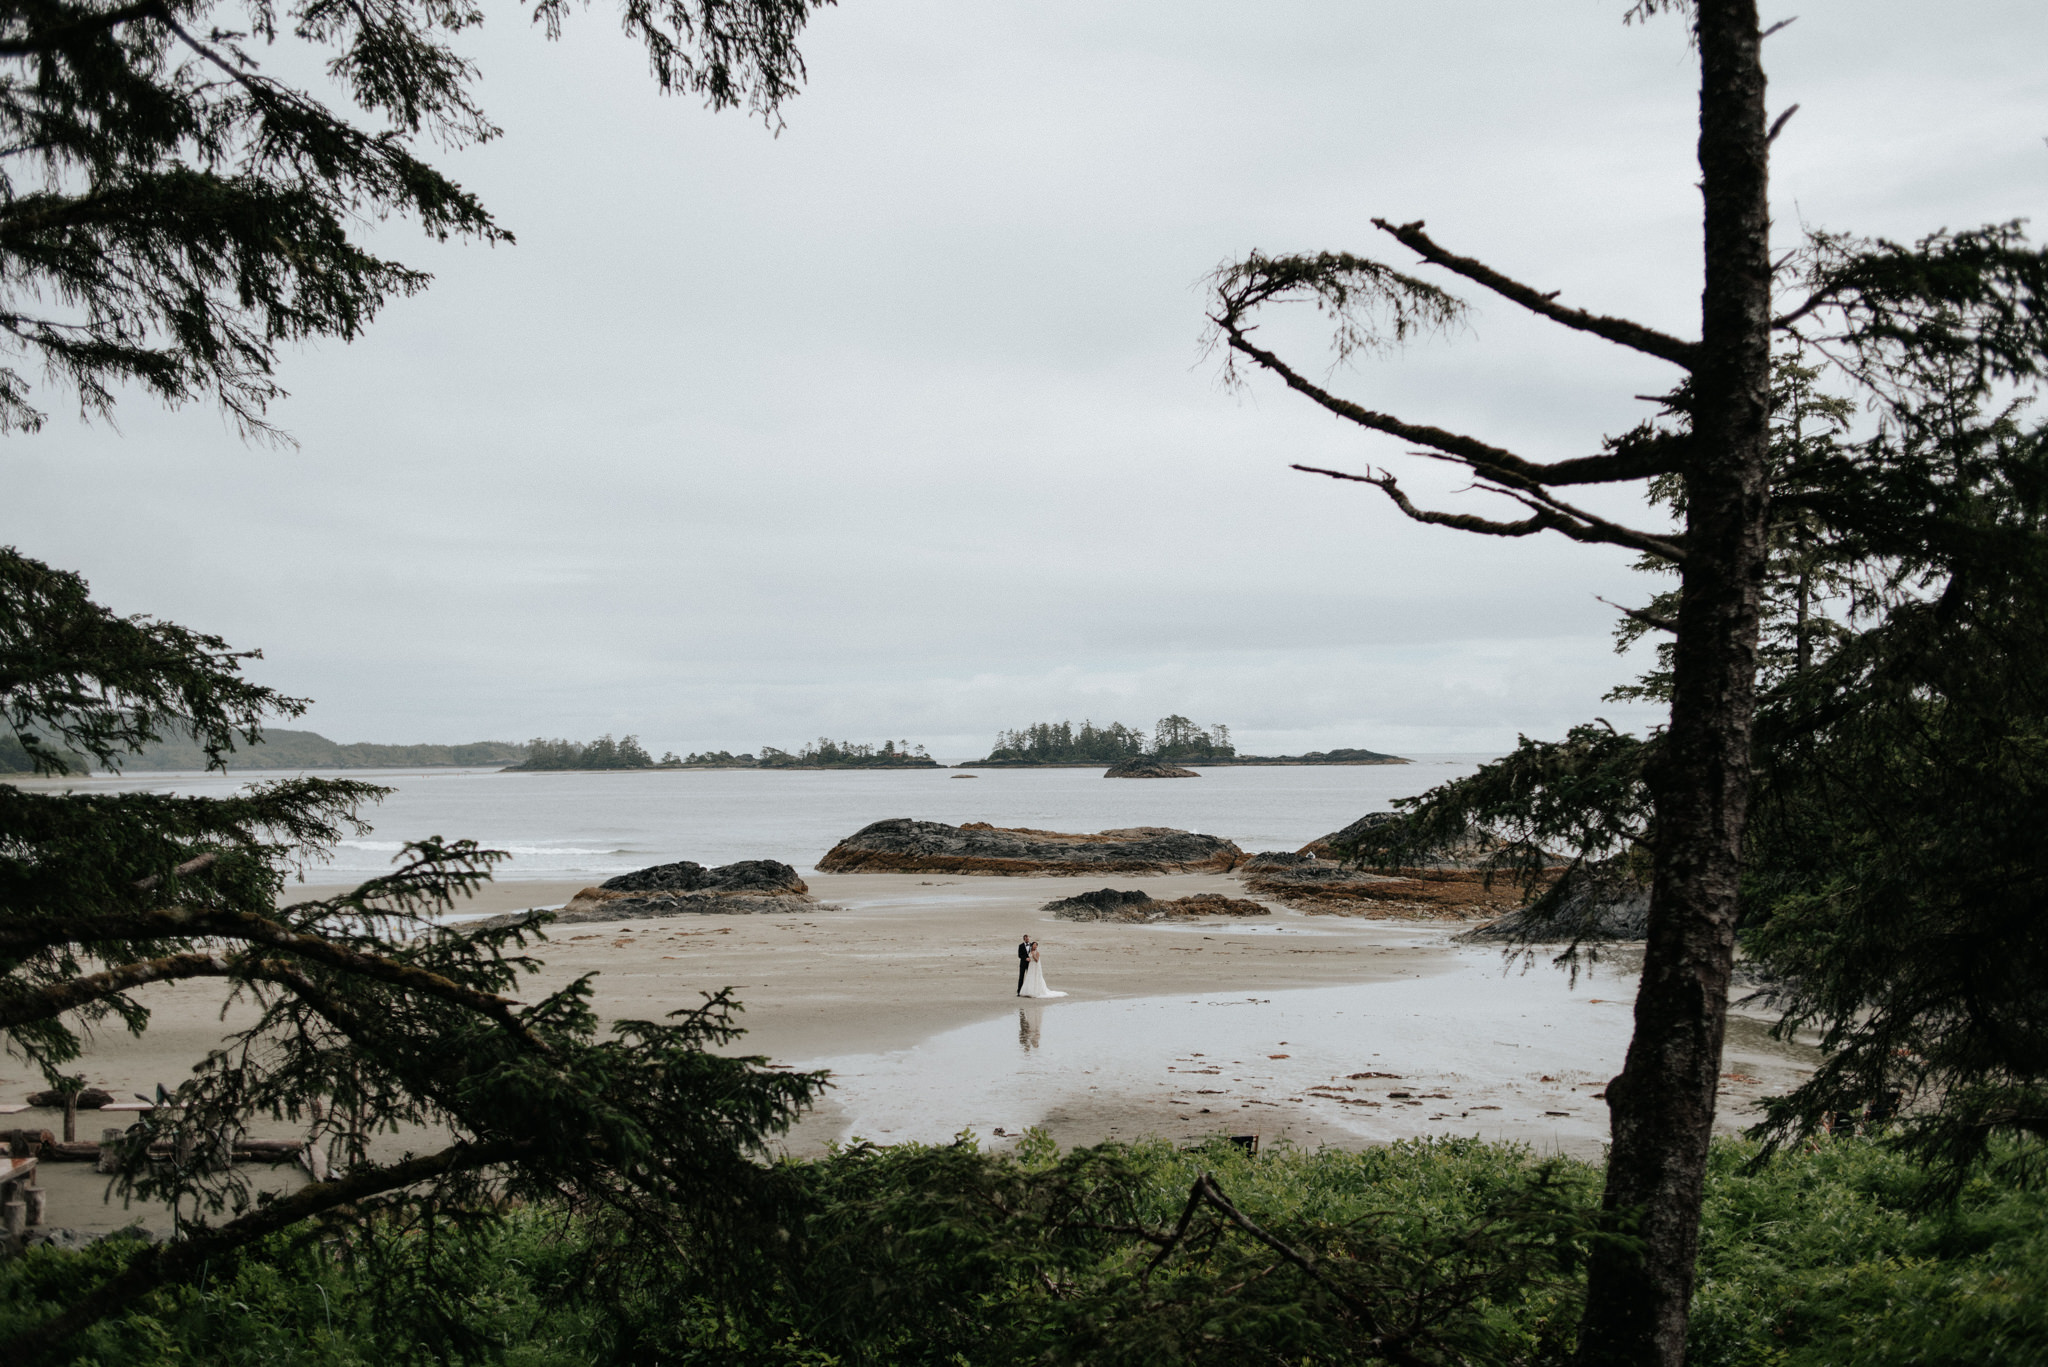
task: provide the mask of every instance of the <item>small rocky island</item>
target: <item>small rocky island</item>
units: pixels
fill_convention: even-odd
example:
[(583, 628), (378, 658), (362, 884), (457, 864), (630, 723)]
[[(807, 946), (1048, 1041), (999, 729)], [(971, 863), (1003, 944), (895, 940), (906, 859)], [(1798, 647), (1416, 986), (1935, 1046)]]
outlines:
[[(748, 860), (711, 869), (690, 860), (658, 865), (624, 874), (578, 892), (553, 919), (558, 925), (709, 913), (732, 914), (807, 912), (833, 908), (817, 900), (792, 866), (772, 860)], [(524, 922), (538, 913), (526, 912), (488, 918), (471, 924), (477, 928), (492, 928)]]
[(1106, 887), (1096, 891), (1049, 902), (1041, 908), (1064, 920), (1143, 924), (1165, 921), (1181, 921), (1220, 916), (1231, 917), (1270, 916), (1270, 909), (1250, 899), (1233, 899), (1217, 893), (1196, 894), (1176, 899), (1155, 899), (1150, 893), (1139, 890), (1120, 890)]
[(1155, 755), (1144, 755), (1120, 761), (1106, 770), (1104, 777), (1144, 779), (1155, 778), (1184, 778), (1201, 777), (1197, 772), (1162, 759)]
[(835, 845), (815, 866), (822, 873), (885, 873), (934, 872), (1003, 876), (1064, 875), (1082, 873), (1133, 874), (1230, 872), (1243, 858), (1243, 850), (1227, 839), (1167, 828), (1137, 827), (1082, 834), (999, 827), (980, 822), (961, 825), (899, 818), (877, 821)]

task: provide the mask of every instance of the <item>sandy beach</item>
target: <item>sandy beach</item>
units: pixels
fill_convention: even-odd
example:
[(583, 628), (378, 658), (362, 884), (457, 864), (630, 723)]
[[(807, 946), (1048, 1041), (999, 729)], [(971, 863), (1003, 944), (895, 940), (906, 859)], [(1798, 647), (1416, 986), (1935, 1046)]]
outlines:
[[(1599, 1094), (1625, 1051), (1634, 987), (1630, 949), (1576, 983), (1542, 961), (1525, 971), (1494, 950), (1455, 943), (1460, 925), (1305, 916), (1276, 907), (1270, 918), (1148, 926), (1060, 921), (1038, 909), (1047, 901), (1101, 885), (1105, 879), (807, 875), (818, 911), (776, 916), (710, 915), (557, 927), (532, 994), (596, 971), (599, 1008), (611, 1017), (658, 1017), (724, 985), (738, 989), (748, 1033), (732, 1049), (834, 1074), (837, 1085), (785, 1142), (800, 1157), (847, 1138), (940, 1140), (969, 1127), (993, 1144), (1040, 1125), (1062, 1143), (1254, 1133), (1264, 1141), (1355, 1146), (1421, 1134), (1456, 1133), (1520, 1140), (1540, 1150), (1597, 1156), (1607, 1121)], [(188, 983), (148, 989), (153, 1024), (142, 1038), (103, 1033), (84, 1062), (91, 1081), (121, 1097), (176, 1083), (238, 1018), (221, 1014), (218, 984)], [(1782, 1090), (1807, 1067), (1807, 1050), (1769, 1040), (1760, 1021), (1740, 1017), (1731, 1025), (1721, 1127), (1750, 1123), (1753, 1098)], [(51, 1164), (52, 1223), (98, 1229), (162, 1215), (101, 1205), (104, 1181), (83, 1164)], [(476, 915), (561, 903), (581, 884), (528, 882), (491, 885), (462, 909)], [(1069, 995), (1040, 1003), (1016, 999), (1014, 945), (1025, 932), (1041, 939), (1049, 984)], [(1242, 889), (1226, 875), (1108, 879), (1167, 897)], [(13, 1101), (36, 1085), (15, 1062), (0, 1079), (0, 1096)], [(30, 1109), (7, 1122), (57, 1129), (61, 1115)], [(81, 1138), (126, 1119), (81, 1114)]]

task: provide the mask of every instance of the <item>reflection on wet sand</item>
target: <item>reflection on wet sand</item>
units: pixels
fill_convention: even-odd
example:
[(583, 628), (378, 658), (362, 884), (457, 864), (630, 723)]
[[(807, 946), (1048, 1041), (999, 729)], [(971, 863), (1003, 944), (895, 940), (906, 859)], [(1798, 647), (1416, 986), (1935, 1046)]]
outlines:
[[(1004, 1025), (992, 1021), (943, 1032), (910, 1049), (805, 1061), (834, 1071), (844, 1137), (939, 1142), (967, 1128), (1008, 1138), (1039, 1124), (1064, 1145), (1152, 1135), (1182, 1139), (1246, 1132), (1302, 1144), (1360, 1145), (1435, 1133), (1524, 1141), (1539, 1149), (1597, 1157), (1607, 1136), (1606, 1082), (1620, 1067), (1631, 1028), (1636, 966), (1625, 962), (1582, 968), (1577, 978), (1545, 966), (1506, 973), (1496, 950), (1445, 946), (1451, 970), (1422, 978), (1243, 995), (1205, 994), (1065, 1002), (1019, 1008), (1013, 1065), (990, 1067), (1007, 1050)], [(1755, 1123), (1757, 1098), (1786, 1090), (1811, 1069), (1812, 1050), (1772, 1039), (1761, 1025), (1744, 1020), (1730, 1029), (1720, 1117), (1724, 1130)], [(1048, 1009), (1062, 1013), (1050, 1035), (1043, 1028)]]

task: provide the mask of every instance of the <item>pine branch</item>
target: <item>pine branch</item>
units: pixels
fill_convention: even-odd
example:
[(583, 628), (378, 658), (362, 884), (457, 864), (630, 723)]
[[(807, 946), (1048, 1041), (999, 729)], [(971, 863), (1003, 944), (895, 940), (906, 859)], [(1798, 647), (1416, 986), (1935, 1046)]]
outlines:
[(0, 38), (0, 58), (14, 58), (44, 55), (68, 46), (80, 38), (105, 32), (144, 19), (165, 17), (168, 11), (161, 0), (144, 0), (142, 3), (104, 12), (76, 11), (81, 16), (66, 22), (40, 28), (31, 22), (22, 36)]
[(231, 962), (214, 954), (188, 953), (129, 963), (110, 970), (43, 986), (26, 993), (9, 993), (0, 999), (0, 1031), (49, 1019), (150, 983), (232, 975), (235, 970)]
[(531, 1031), (515, 1016), (516, 1000), (461, 985), (437, 973), (377, 955), (363, 953), (318, 936), (298, 932), (253, 913), (197, 908), (171, 908), (66, 919), (62, 924), (15, 926), (0, 931), (0, 953), (19, 956), (56, 945), (217, 937), (278, 948), (339, 971), (415, 991), (477, 1011), (498, 1023), (535, 1053), (552, 1054), (554, 1049)]

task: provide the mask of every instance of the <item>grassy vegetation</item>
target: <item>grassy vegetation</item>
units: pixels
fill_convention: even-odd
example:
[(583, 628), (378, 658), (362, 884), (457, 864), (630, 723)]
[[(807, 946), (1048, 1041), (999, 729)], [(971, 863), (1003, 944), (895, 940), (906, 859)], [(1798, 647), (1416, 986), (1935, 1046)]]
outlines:
[[(77, 1363), (355, 1364), (421, 1362), (556, 1364), (927, 1364), (1560, 1361), (1571, 1344), (1598, 1169), (1468, 1140), (1408, 1143), (1354, 1153), (1115, 1145), (1063, 1154), (1037, 1138), (999, 1158), (972, 1146), (853, 1147), (821, 1162), (786, 1165), (791, 1220), (750, 1259), (714, 1267), (613, 1236), (600, 1221), (519, 1212), (479, 1228), (396, 1226), (348, 1249), (304, 1239), (216, 1271), (203, 1286), (160, 1292), (146, 1311), (101, 1326), (74, 1346)], [(2039, 1363), (2048, 1356), (2048, 1195), (1979, 1177), (1951, 1204), (1926, 1204), (1932, 1188), (1914, 1164), (1871, 1140), (1828, 1140), (1753, 1168), (1754, 1146), (1729, 1141), (1715, 1150), (1690, 1351), (1698, 1367)], [(0, 1271), (0, 1331), (15, 1326), (135, 1248), (115, 1243), (71, 1254), (42, 1249)], [(1204, 1171), (1235, 1210), (1276, 1241), (1318, 1259), (1314, 1278), (1206, 1205), (1168, 1256), (1138, 1231), (1172, 1235)]]
[[(471, 766), (517, 763), (527, 757), (527, 746), (505, 742), (483, 741), (453, 745), (430, 744), (390, 745), (367, 743), (337, 743), (315, 732), (265, 727), (260, 744), (243, 744), (227, 756), (231, 770), (266, 769), (330, 769)], [(122, 757), (122, 768), (131, 771), (204, 771), (207, 761), (203, 748), (190, 738), (175, 738), (148, 744), (136, 753)], [(34, 766), (22, 744), (11, 734), (0, 734), (0, 773), (31, 774)], [(89, 758), (72, 754), (73, 772), (88, 772), (97, 767)]]

